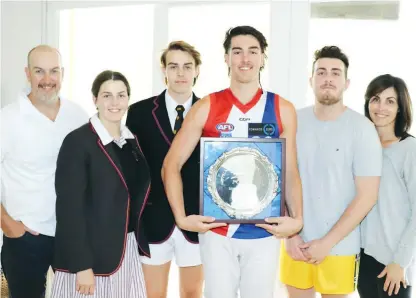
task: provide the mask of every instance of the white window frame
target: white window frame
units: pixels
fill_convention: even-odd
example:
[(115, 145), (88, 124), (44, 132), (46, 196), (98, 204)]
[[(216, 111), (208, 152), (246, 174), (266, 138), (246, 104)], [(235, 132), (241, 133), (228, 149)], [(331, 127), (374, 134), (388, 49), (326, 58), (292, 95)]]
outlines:
[[(310, 12), (310, 1), (285, 0), (281, 1), (271, 0), (255, 1), (238, 1), (242, 3), (270, 3), (270, 32), (267, 66), (269, 70), (269, 89), (294, 103), (297, 108), (302, 107), (306, 101), (306, 85), (304, 81), (307, 77), (308, 40), (307, 36)], [(77, 1), (46, 1), (45, 10), (43, 40), (53, 46), (59, 47), (59, 11), (65, 9), (128, 5), (155, 4), (154, 24), (158, 27), (158, 33), (154, 35), (153, 49), (165, 47), (168, 42), (169, 7), (192, 6), (203, 4), (216, 5), (214, 1), (142, 1), (87, 1), (83, 2)], [(164, 86), (160, 79), (160, 71), (154, 71), (152, 91), (156, 95)], [(154, 70), (159, 70), (159, 57), (153, 56)], [(236, 1), (221, 1), (220, 3), (236, 4)]]

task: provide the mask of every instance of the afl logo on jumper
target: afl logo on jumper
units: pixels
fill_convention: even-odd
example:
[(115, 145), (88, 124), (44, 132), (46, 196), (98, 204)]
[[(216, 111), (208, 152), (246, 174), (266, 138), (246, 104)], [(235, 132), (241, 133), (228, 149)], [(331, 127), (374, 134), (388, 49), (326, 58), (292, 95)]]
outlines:
[(231, 133), (234, 129), (234, 125), (230, 123), (220, 123), (216, 125), (216, 130), (220, 132), (220, 136), (223, 137), (231, 137), (232, 135)]

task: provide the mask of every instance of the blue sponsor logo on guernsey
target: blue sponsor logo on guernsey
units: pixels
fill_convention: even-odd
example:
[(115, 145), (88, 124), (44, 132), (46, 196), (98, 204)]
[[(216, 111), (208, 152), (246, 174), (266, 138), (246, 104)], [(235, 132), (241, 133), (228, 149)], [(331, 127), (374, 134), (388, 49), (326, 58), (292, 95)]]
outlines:
[(274, 134), (276, 130), (274, 125), (270, 123), (263, 125), (263, 131), (266, 136), (270, 136), (274, 135)]

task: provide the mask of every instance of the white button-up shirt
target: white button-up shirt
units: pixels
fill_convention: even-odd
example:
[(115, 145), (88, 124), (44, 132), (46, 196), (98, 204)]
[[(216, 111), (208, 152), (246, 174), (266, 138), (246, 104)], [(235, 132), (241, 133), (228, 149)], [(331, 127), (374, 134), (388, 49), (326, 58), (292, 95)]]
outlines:
[(104, 146), (107, 145), (112, 142), (116, 143), (121, 149), (126, 142), (126, 139), (132, 139), (136, 138), (134, 136), (128, 128), (123, 124), (121, 124), (120, 131), (120, 138), (119, 140), (115, 140), (110, 134), (101, 121), (98, 116), (98, 114), (95, 114), (90, 120), (91, 123), (99, 137)]
[[(170, 95), (167, 89), (165, 93), (166, 106), (172, 130), (174, 129), (174, 126), (177, 115), (176, 107), (179, 105)], [(192, 103), (193, 95), (191, 94), (190, 98), (188, 98), (186, 102), (181, 105), (183, 105), (185, 110), (184, 111), (183, 116), (185, 119), (185, 117), (187, 113), (190, 109), (192, 105)]]
[(57, 157), (63, 140), (68, 133), (84, 124), (88, 121), (88, 116), (82, 108), (70, 101), (61, 98), (59, 111), (55, 121), (50, 120), (36, 108), (27, 97), (28, 91), (21, 93), (17, 100), (1, 110), (1, 203), (11, 217), (15, 220), (22, 221), (28, 228), (45, 235), (54, 236), (56, 227), (55, 208), (56, 197), (54, 183)]

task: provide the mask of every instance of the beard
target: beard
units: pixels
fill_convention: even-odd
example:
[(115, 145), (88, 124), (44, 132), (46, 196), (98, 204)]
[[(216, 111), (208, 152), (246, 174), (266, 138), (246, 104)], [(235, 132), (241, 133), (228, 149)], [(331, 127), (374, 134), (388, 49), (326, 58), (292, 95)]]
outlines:
[(341, 94), (334, 95), (332, 94), (327, 93), (323, 94), (319, 95), (321, 96), (317, 96), (317, 99), (319, 103), (323, 105), (330, 106), (336, 104), (342, 100), (342, 98)]
[(54, 86), (55, 90), (52, 91), (54, 92), (47, 92), (41, 89), (43, 88), (39, 87), (39, 89), (37, 93), (37, 96), (38, 100), (46, 104), (50, 104), (53, 103), (57, 101), (59, 97), (58, 91), (56, 90), (56, 86)]
[(40, 101), (45, 102), (43, 103), (48, 104), (55, 103), (58, 99), (59, 97), (57, 92), (55, 92), (51, 94), (44, 94), (39, 96)]

